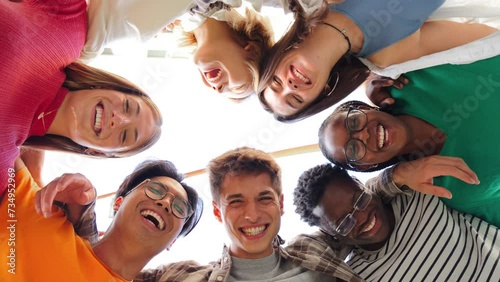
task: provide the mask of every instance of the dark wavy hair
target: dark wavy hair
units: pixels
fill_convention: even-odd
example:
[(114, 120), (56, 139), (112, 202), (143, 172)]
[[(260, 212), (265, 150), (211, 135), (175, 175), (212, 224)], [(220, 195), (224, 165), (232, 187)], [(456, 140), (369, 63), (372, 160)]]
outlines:
[(334, 159), (328, 150), (326, 144), (325, 131), (330, 125), (334, 118), (340, 114), (348, 111), (353, 108), (367, 108), (379, 110), (387, 113), (392, 115), (391, 109), (384, 109), (372, 106), (364, 102), (355, 100), (351, 100), (343, 103), (336, 108), (334, 110), (322, 123), (318, 131), (318, 144), (323, 155), (331, 162), (337, 166), (341, 167), (344, 169), (361, 172), (371, 172), (380, 170), (397, 163), (403, 161), (409, 160), (409, 155), (404, 155), (396, 156), (385, 162), (377, 164), (377, 166), (369, 169), (360, 169), (348, 165), (345, 160), (340, 160)]
[(321, 218), (317, 215), (314, 212), (320, 201), (325, 191), (328, 184), (335, 179), (343, 179), (355, 181), (347, 172), (346, 170), (341, 167), (330, 164), (323, 164), (314, 167), (302, 173), (298, 180), (298, 184), (293, 193), (293, 202), (296, 208), (295, 212), (300, 215), (301, 219), (306, 222), (311, 226), (320, 226)]
[(186, 191), (189, 203), (193, 209), (194, 213), (186, 220), (179, 236), (187, 236), (198, 223), (203, 212), (203, 202), (195, 189), (183, 182), (184, 178), (184, 175), (178, 172), (175, 166), (172, 162), (164, 160), (146, 160), (138, 165), (131, 174), (127, 176), (115, 194), (115, 198), (121, 197), (125, 197), (126, 194), (146, 179), (161, 176), (169, 177), (177, 181)]
[(282, 122), (295, 122), (306, 118), (316, 114), (324, 110), (337, 103), (355, 90), (366, 80), (370, 73), (369, 69), (357, 58), (349, 53), (340, 59), (332, 68), (330, 74), (337, 72), (339, 76), (339, 79), (335, 89), (329, 96), (327, 91), (322, 91), (312, 103), (297, 113), (288, 116), (284, 116), (274, 112), (269, 106), (263, 95), (264, 90), (271, 84), (274, 75), (279, 64), (289, 49), (294, 48), (300, 44), (324, 18), (328, 12), (328, 7), (326, 3), (318, 10), (307, 16), (297, 0), (290, 0), (290, 9), (294, 14), (295, 20), (286, 33), (264, 55), (259, 72), (259, 82), (256, 91), (263, 108), (274, 115), (275, 119)]

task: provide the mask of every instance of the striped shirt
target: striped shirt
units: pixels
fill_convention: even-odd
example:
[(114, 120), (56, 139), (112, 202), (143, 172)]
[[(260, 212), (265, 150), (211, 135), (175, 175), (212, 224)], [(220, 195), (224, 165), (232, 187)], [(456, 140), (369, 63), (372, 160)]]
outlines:
[(377, 251), (367, 251), (356, 247), (352, 252), (347, 261), (356, 273), (368, 281), (500, 281), (500, 267), (499, 263), (500, 241), (498, 228), (471, 215), (461, 213), (449, 208), (437, 197), (413, 191), (409, 191), (394, 198), (391, 202), (396, 222), (394, 230), (384, 247)]

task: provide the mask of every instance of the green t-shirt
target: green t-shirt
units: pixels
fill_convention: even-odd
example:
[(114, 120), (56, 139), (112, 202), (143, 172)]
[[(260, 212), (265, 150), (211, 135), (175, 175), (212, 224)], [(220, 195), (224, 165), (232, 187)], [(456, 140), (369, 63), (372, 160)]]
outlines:
[[(441, 199), (449, 206), (457, 210), (477, 216), (500, 228), (500, 56), (492, 58), (465, 65), (443, 65), (416, 71), (406, 74), (411, 83), (400, 90), (392, 88), (391, 92), (396, 101), (394, 113), (398, 115), (403, 114), (414, 116), (426, 121), (442, 130), (447, 136), (445, 143), (439, 155), (461, 157), (478, 176), (481, 183), (477, 185), (470, 185), (452, 177), (436, 177), (433, 184), (445, 187), (453, 193), (453, 199)], [(424, 151), (430, 151), (434, 149), (435, 142), (431, 140), (415, 140), (416, 144)]]

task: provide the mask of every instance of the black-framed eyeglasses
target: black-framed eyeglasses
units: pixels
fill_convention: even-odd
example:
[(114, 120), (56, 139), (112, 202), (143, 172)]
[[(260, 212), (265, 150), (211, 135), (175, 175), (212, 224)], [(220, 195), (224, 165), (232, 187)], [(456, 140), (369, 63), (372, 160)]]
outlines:
[(345, 236), (351, 232), (355, 225), (356, 225), (357, 221), (354, 215), (356, 211), (364, 211), (371, 201), (372, 197), (372, 195), (364, 191), (363, 191), (361, 195), (360, 195), (353, 206), (353, 211), (345, 216), (338, 226), (333, 230), (338, 234), (342, 236)]
[(172, 200), (170, 204), (171, 211), (176, 217), (180, 219), (184, 219), (189, 217), (195, 212), (191, 206), (187, 201), (182, 198), (176, 196), (172, 193), (168, 191), (170, 190), (164, 184), (158, 181), (154, 181), (150, 179), (145, 179), (145, 180), (129, 191), (124, 195), (126, 196), (138, 188), (144, 187), (144, 191), (147, 197), (153, 200), (161, 200), (165, 198), (169, 193), (172, 197)]
[(366, 113), (360, 109), (354, 108), (350, 108), (347, 114), (345, 121), (345, 126), (348, 132), (349, 138), (344, 147), (344, 150), (347, 163), (350, 167), (355, 167), (355, 165), (351, 163), (359, 161), (365, 157), (366, 153), (366, 146), (362, 140), (352, 137), (353, 133), (362, 131), (366, 127), (367, 123), (367, 118)]

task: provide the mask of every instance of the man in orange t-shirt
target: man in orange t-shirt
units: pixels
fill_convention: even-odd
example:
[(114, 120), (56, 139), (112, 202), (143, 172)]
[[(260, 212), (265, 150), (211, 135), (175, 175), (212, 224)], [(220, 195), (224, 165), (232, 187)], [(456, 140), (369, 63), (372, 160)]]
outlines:
[[(94, 201), (96, 194), (92, 185), (82, 174), (66, 174), (58, 178), (42, 189), (37, 186), (21, 159), (17, 159), (14, 169), (9, 169), (9, 186), (0, 206), (0, 271), (0, 281), (123, 281), (132, 280), (153, 257), (164, 249), (170, 247), (179, 235), (187, 235), (196, 225), (201, 215), (202, 203), (195, 190), (182, 182), (183, 178), (177, 171), (172, 163), (165, 161), (147, 161), (142, 163), (124, 181), (117, 192), (113, 208), (116, 213), (115, 217), (103, 238), (92, 247), (88, 242), (75, 234), (71, 220), (74, 215), (78, 215), (78, 206)], [(55, 199), (68, 205), (67, 215), (60, 209), (52, 205)]]

